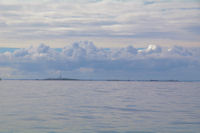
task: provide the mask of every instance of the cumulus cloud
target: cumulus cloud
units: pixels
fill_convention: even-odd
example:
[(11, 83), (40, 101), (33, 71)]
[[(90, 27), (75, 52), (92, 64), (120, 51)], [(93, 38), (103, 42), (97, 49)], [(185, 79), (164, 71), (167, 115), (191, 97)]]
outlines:
[(122, 48), (100, 48), (91, 42), (85, 41), (80, 42), (76, 42), (63, 48), (59, 51), (48, 46), (49, 45), (42, 44), (37, 47), (30, 46), (29, 48), (18, 49), (13, 52), (8, 52), (0, 53), (0, 68), (9, 68), (15, 71), (14, 75), (22, 75), (26, 78), (30, 78), (34, 77), (40, 78), (58, 76), (57, 71), (61, 72), (63, 76), (71, 78), (94, 79), (179, 79), (183, 80), (196, 79), (200, 79), (200, 48), (188, 48), (176, 46), (170, 48), (157, 46), (158, 45), (150, 45), (145, 48), (135, 48), (134, 46), (130, 46)]
[(159, 46), (153, 45), (149, 45), (146, 49), (142, 50), (140, 50), (137, 52), (144, 54), (148, 54), (157, 53), (161, 53), (162, 52), (162, 48)]

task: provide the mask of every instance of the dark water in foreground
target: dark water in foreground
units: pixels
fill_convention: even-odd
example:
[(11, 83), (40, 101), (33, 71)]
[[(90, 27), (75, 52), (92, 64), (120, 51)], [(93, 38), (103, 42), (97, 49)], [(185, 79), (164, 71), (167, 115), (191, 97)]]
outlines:
[(122, 82), (82, 81), (0, 81), (0, 133), (200, 133), (200, 82)]

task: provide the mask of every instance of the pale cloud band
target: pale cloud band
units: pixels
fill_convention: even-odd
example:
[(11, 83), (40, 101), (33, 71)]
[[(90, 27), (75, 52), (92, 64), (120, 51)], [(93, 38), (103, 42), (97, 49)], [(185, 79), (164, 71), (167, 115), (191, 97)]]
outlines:
[[(129, 39), (136, 39), (140, 40), (147, 39), (156, 40), (158, 39), (191, 42), (195, 42), (196, 45), (199, 45), (200, 23), (199, 25), (200, 17), (200, 1), (192, 1), (168, 0), (164, 1), (154, 0), (83, 0), (32, 0), (0, 0), (0, 45), (4, 46), (12, 40), (16, 40), (12, 42), (16, 47), (20, 47), (22, 41), (39, 42), (46, 40), (51, 40), (58, 44), (59, 40), (72, 40), (72, 38), (82, 38), (88, 40), (94, 40), (94, 38), (102, 38), (99, 40), (113, 40), (118, 38)], [(115, 45), (110, 41), (109, 41), (108, 45)], [(186, 44), (190, 46), (190, 43)]]

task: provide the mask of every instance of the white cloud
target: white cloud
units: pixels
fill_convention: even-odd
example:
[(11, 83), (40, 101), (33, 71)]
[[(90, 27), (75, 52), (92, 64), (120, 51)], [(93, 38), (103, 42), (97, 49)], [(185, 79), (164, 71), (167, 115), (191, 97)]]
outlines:
[[(4, 53), (0, 53), (0, 68), (8, 68), (16, 70), (12, 77), (19, 75), (24, 75), (25, 78), (33, 78), (29, 75), (35, 75), (34, 79), (35, 78), (39, 78), (50, 77), (55, 76), (58, 71), (63, 73), (63, 77), (80, 78), (85, 78), (104, 79), (108, 78), (125, 79), (188, 79), (200, 79), (200, 48), (188, 48), (177, 46), (170, 48), (153, 45), (149, 45), (147, 48), (137, 49), (132, 46), (121, 48), (99, 48), (95, 46), (92, 42), (85, 41), (83, 42), (77, 42), (62, 48), (62, 51), (55, 50), (46, 45), (42, 44), (37, 47), (31, 47), (24, 49), (19, 49), (12, 53), (8, 52)], [(87, 77), (89, 73), (90, 77)], [(6, 74), (2, 74), (2, 76)]]
[(149, 45), (146, 49), (137, 51), (142, 54), (148, 54), (157, 53), (161, 53), (162, 52), (162, 48), (160, 46), (154, 45)]

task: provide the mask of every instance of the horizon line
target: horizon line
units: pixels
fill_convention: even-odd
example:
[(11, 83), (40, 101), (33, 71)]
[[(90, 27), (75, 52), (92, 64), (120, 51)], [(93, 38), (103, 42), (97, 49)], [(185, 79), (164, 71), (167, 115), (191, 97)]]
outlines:
[(81, 79), (65, 78), (60, 78), (62, 79), (56, 78), (52, 78), (36, 79), (4, 79), (0, 78), (2, 80), (26, 80), (41, 81), (119, 81), (134, 82), (200, 82), (200, 80), (176, 80), (168, 79), (164, 80), (156, 79), (151, 79), (147, 80), (143, 79), (133, 79), (135, 80), (129, 79)]

